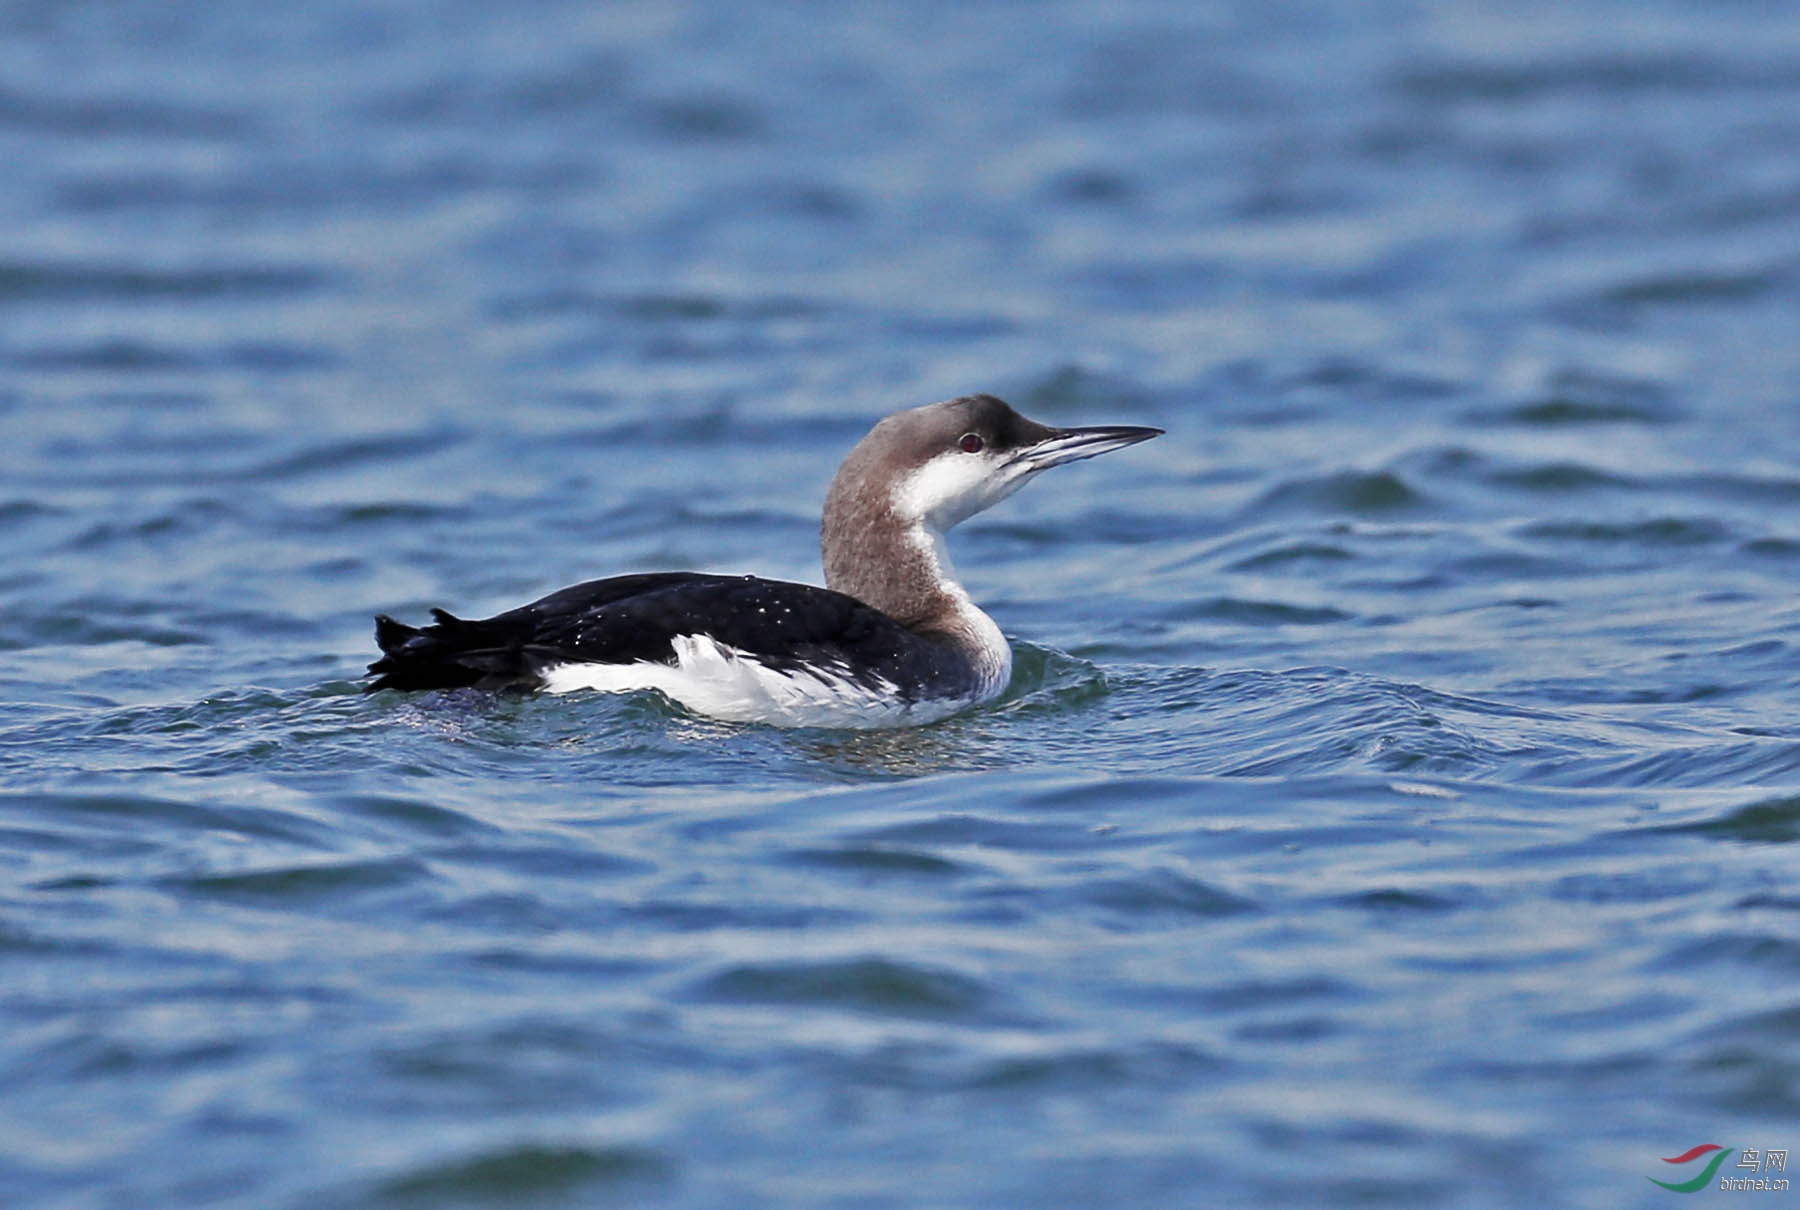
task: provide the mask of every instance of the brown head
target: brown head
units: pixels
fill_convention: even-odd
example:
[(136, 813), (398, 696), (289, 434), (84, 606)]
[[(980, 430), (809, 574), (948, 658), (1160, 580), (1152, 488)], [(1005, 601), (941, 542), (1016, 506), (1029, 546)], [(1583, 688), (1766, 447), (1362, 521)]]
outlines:
[(1006, 498), (1044, 470), (1134, 444), (1161, 434), (1161, 429), (1136, 426), (1051, 427), (1029, 420), (992, 395), (973, 395), (899, 412), (880, 421), (847, 456), (833, 480), (826, 499), (821, 537), (826, 583), (910, 625), (927, 624), (953, 586), (941, 536), (954, 525)]

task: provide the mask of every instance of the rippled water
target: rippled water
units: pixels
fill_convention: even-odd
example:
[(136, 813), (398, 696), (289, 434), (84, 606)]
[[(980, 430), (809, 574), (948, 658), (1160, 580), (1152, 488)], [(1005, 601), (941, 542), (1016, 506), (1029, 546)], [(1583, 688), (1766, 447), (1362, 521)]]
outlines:
[[(0, 1183), (7, 1207), (1652, 1205), (1690, 1146), (1779, 1149), (1800, 1143), (1800, 683), (1800, 18), (1763, 5), (906, 5), (162, 3), (29, 3), (0, 13)], [(491, 612), (585, 576), (681, 566), (816, 579), (815, 512), (836, 459), (888, 409), (989, 389), (1046, 421), (1160, 424), (1165, 439), (1051, 476), (952, 538), (965, 580), (1016, 642), (1016, 683), (996, 706), (913, 732), (785, 732), (698, 720), (656, 698), (360, 695), (371, 613)]]

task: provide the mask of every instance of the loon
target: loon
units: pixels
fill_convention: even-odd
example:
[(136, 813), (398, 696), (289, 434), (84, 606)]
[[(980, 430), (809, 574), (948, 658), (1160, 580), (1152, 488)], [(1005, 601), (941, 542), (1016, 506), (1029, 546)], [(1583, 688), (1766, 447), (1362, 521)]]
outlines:
[(1043, 471), (1157, 437), (1163, 430), (1137, 426), (1052, 427), (1029, 420), (998, 398), (980, 393), (898, 412), (880, 421), (848, 454), (829, 487), (820, 531), (826, 588), (758, 577), (680, 572), (632, 574), (584, 582), (484, 620), (466, 620), (434, 608), (432, 624), (415, 628), (380, 614), (374, 633), (383, 656), (370, 665), (368, 691), (472, 688), (553, 692), (656, 690), (696, 713), (732, 721), (795, 727), (869, 728), (928, 724), (1001, 695), (1011, 678), (1012, 652), (1000, 629), (954, 578), (944, 543), (946, 530), (1006, 498)]

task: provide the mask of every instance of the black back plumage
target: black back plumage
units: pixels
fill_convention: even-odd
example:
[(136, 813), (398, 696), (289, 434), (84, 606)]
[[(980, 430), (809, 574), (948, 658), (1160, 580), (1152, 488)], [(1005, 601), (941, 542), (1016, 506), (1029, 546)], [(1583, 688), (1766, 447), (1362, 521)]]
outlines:
[(573, 662), (613, 664), (674, 661), (676, 637), (702, 633), (781, 672), (840, 676), (873, 687), (886, 681), (906, 700), (953, 695), (967, 691), (968, 669), (948, 644), (906, 628), (888, 616), (844, 594), (820, 587), (756, 577), (658, 572), (583, 582), (488, 619), (466, 620), (434, 609), (432, 625), (411, 627), (384, 615), (376, 619), (376, 640), (384, 655), (368, 667), (378, 677), (367, 689), (530, 689), (539, 687), (546, 669)]

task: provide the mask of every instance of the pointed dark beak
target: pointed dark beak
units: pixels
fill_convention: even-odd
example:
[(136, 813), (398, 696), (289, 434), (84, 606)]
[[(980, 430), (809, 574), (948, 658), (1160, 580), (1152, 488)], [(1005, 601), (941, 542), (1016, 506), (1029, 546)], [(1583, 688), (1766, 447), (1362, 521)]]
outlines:
[(1054, 430), (1051, 436), (1019, 451), (1016, 456), (1037, 471), (1097, 456), (1162, 435), (1165, 430), (1143, 426), (1085, 426)]

